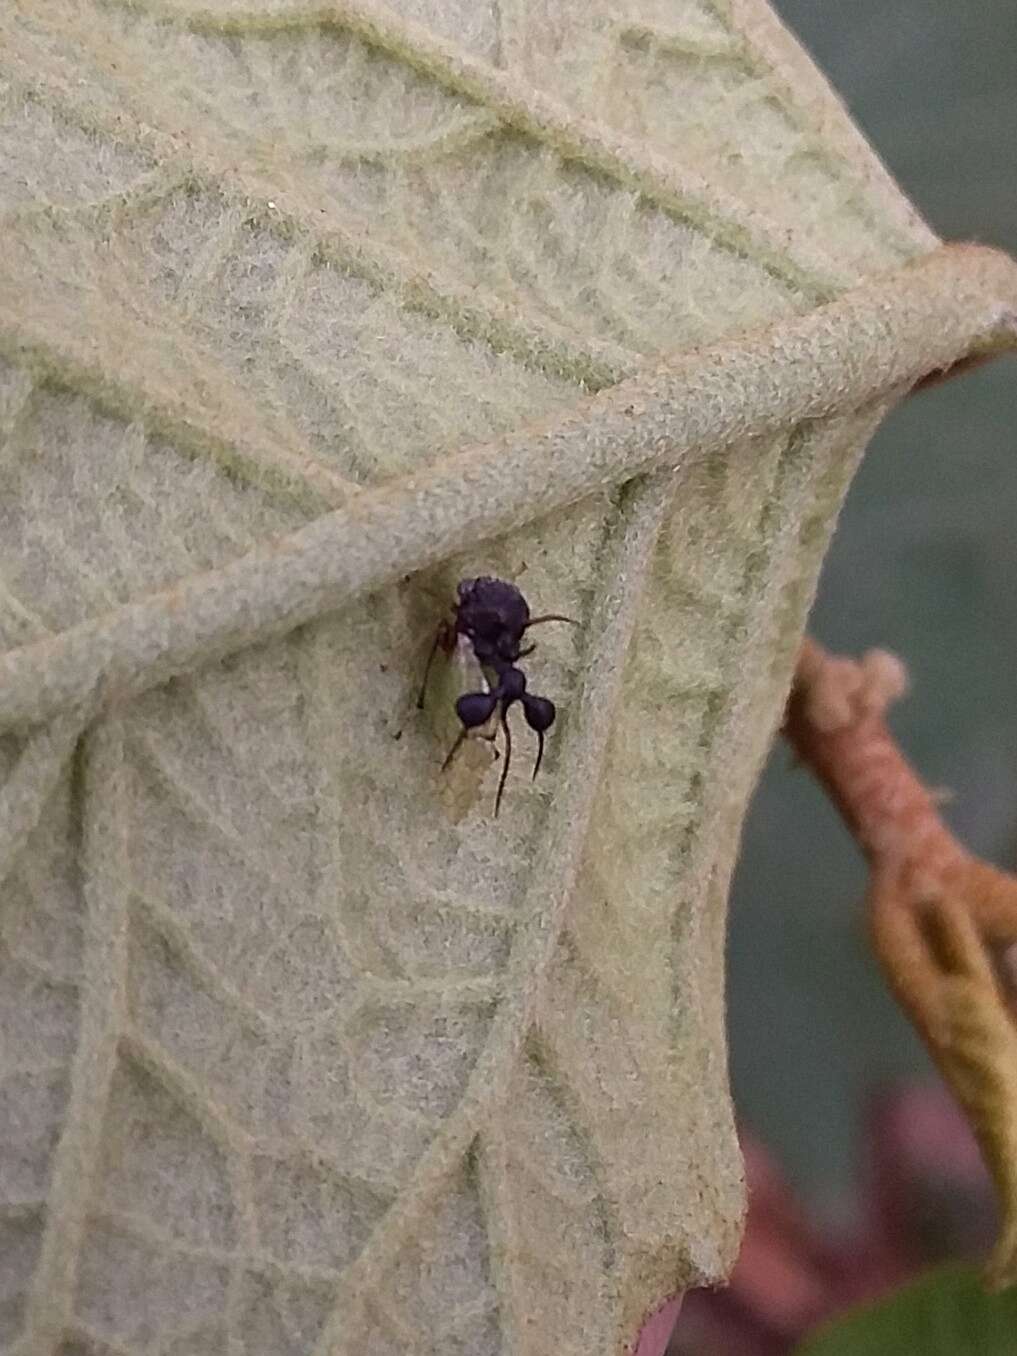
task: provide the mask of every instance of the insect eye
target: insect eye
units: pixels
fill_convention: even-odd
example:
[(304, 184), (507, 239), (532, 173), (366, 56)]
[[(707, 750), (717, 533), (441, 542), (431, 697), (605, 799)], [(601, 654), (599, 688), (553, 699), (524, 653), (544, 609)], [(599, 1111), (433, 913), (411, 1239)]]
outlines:
[(496, 695), (491, 693), (467, 693), (456, 700), (456, 712), (461, 722), (466, 729), (471, 729), (485, 724), (491, 717), (497, 704), (498, 699)]
[(532, 729), (541, 733), (547, 730), (553, 723), (556, 717), (556, 708), (553, 702), (549, 699), (525, 693), (522, 698), (525, 719)]

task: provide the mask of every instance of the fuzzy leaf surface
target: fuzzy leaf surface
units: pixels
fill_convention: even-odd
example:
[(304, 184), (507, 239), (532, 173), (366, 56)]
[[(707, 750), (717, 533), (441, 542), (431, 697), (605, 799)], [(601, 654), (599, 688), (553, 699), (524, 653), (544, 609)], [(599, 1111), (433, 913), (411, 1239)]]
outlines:
[[(591, 495), (435, 565), (254, 646), (241, 608), (198, 661), (128, 693), (110, 649), (96, 720), (39, 684), (56, 715), (0, 733), (0, 1346), (21, 1356), (143, 1354), (575, 1356), (622, 1351), (665, 1294), (723, 1276), (737, 1246), (743, 1190), (725, 1078), (722, 965), (725, 897), (743, 810), (775, 723), (832, 518), (881, 405), (847, 402), (839, 415), (740, 439), (719, 453)], [(757, 0), (403, 0), (391, 6), (290, 0), (15, 0), (0, 11), (0, 649), (74, 657), (80, 636), (192, 577), (215, 581), (232, 561), (427, 469), (458, 451), (562, 420), (649, 363), (794, 316), (936, 247), (799, 49)], [(437, 773), (447, 747), (413, 701), (434, 628), (458, 578), (474, 572), (517, 580), (535, 607), (582, 621), (542, 635), (529, 672), (562, 711), (539, 779), (530, 785), (520, 758), (498, 821), (489, 816), (495, 770), (466, 814), (445, 814)], [(441, 508), (446, 526), (473, 507), (469, 477)], [(178, 595), (185, 625), (202, 621), (202, 587)], [(142, 627), (140, 663), (162, 643)]]

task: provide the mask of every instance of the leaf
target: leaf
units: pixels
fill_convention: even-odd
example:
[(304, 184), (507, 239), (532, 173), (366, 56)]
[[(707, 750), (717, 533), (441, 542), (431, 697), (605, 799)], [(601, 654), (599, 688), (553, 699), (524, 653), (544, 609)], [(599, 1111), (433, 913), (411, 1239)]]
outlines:
[(925, 1356), (1006, 1356), (1013, 1348), (1013, 1334), (1017, 1325), (1017, 1292), (1012, 1290), (1002, 1295), (987, 1296), (975, 1271), (955, 1268), (935, 1271), (881, 1301), (827, 1325), (797, 1349), (797, 1356), (899, 1356), (920, 1351)]
[[(620, 1351), (669, 1292), (723, 1276), (737, 1247), (742, 1191), (723, 1050), (722, 917), (741, 815), (777, 716), (831, 522), (862, 446), (888, 400), (931, 370), (1012, 342), (1017, 290), (1010, 262), (985, 250), (938, 250), (797, 47), (756, 0), (543, 4), (107, 3), (21, 0), (0, 12), (4, 241), (0, 257), (0, 801), (3, 1081), (0, 1087), (0, 1323), (16, 1352), (573, 1353)], [(515, 578), (536, 607), (580, 617), (580, 631), (542, 639), (532, 670), (563, 710), (537, 783), (513, 775), (497, 822), (482, 807), (451, 824), (431, 792), (445, 750), (413, 705), (442, 598), (470, 571)]]

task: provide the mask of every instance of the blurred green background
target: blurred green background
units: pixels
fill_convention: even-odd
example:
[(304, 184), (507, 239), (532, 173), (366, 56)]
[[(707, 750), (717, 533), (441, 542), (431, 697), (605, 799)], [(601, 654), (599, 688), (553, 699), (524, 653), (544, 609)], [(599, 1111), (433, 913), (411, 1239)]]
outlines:
[[(1017, 865), (1017, 362), (1006, 359), (910, 399), (887, 420), (871, 446), (846, 506), (822, 579), (810, 629), (828, 646), (851, 653), (876, 645), (894, 650), (909, 666), (914, 691), (895, 711), (893, 725), (906, 752), (929, 783), (954, 793), (943, 815), (969, 846), (999, 866)], [(916, 1039), (891, 1001), (866, 950), (861, 911), (865, 872), (851, 840), (807, 773), (790, 769), (787, 751), (778, 743), (749, 815), (734, 889), (729, 949), (731, 1070), (739, 1116), (777, 1152), (799, 1190), (829, 1219), (849, 1222), (859, 1167), (861, 1118), (867, 1091), (891, 1077), (934, 1075)], [(777, 0), (776, 9), (814, 56), (902, 187), (939, 235), (997, 244), (1017, 254), (1017, 0), (852, 0)]]

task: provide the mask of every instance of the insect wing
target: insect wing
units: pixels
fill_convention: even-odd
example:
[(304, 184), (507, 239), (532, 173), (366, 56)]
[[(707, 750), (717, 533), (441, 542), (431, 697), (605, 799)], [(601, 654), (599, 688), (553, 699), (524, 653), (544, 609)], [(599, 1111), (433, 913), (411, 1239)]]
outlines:
[[(490, 686), (467, 638), (459, 637), (455, 648), (446, 663), (436, 663), (425, 699), (425, 712), (443, 748), (452, 749), (463, 734), (463, 727), (456, 714), (455, 702), (467, 692), (488, 692)], [(485, 776), (498, 755), (494, 743), (498, 728), (496, 711), (488, 722), (469, 731), (440, 775), (439, 797), (452, 822), (459, 822), (478, 799)]]

